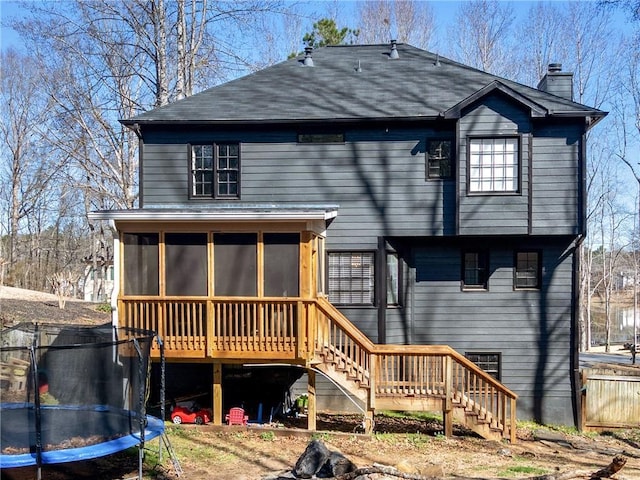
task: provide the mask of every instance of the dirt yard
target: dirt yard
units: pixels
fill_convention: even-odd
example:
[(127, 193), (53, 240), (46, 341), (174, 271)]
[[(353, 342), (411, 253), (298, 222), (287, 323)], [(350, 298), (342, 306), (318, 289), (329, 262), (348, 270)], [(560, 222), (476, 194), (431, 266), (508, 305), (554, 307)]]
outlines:
[[(174, 480), (180, 478), (191, 480), (260, 480), (277, 478), (276, 474), (291, 470), (311, 439), (322, 439), (328, 448), (342, 453), (359, 467), (381, 464), (398, 467), (406, 472), (427, 477), (454, 479), (538, 478), (542, 475), (566, 472), (592, 473), (608, 465), (616, 455), (624, 455), (628, 463), (614, 478), (621, 480), (640, 480), (640, 429), (592, 436), (569, 434), (545, 428), (520, 428), (518, 443), (513, 445), (484, 440), (457, 430), (453, 438), (447, 439), (439, 435), (440, 424), (419, 420), (382, 417), (377, 419), (377, 434), (367, 436), (337, 431), (353, 428), (360, 421), (356, 416), (321, 416), (319, 426), (333, 431), (311, 434), (300, 429), (251, 427), (178, 426), (168, 425), (168, 436), (184, 474), (178, 477), (165, 449), (161, 466), (156, 461), (159, 443), (156, 439), (149, 443), (144, 473), (144, 479)], [(103, 458), (70, 464), (48, 466), (43, 469), (42, 478), (52, 480), (91, 479), (111, 480), (137, 478), (137, 459), (135, 450)], [(33, 467), (2, 471), (2, 478), (9, 480), (36, 479)]]
[[(616, 455), (623, 455), (628, 463), (614, 478), (621, 480), (640, 480), (640, 429), (610, 432), (600, 435), (581, 435), (564, 433), (558, 430), (526, 425), (519, 427), (519, 440), (515, 445), (487, 441), (457, 429), (452, 439), (442, 437), (442, 426), (434, 421), (376, 416), (376, 433), (372, 436), (353, 434), (361, 419), (355, 416), (321, 415), (318, 420), (318, 432), (312, 435), (295, 422), (259, 427), (223, 427), (167, 424), (168, 435), (183, 473), (179, 478), (165, 449), (160, 463), (156, 460), (160, 442), (155, 440), (147, 444), (144, 478), (162, 480), (259, 480), (276, 478), (279, 472), (290, 471), (312, 438), (322, 439), (330, 450), (340, 451), (360, 468), (376, 463), (399, 467), (412, 474), (428, 477), (455, 479), (535, 478), (560, 472), (594, 472), (608, 465)], [(58, 308), (56, 297), (0, 287), (0, 320), (3, 326), (20, 321), (87, 323), (100, 324), (110, 321), (110, 314), (96, 310), (96, 305), (76, 301), (68, 302), (64, 311)], [(44, 466), (42, 473), (43, 480), (99, 479), (108, 480), (137, 478), (138, 468), (137, 449), (101, 458), (67, 464)], [(1, 470), (0, 478), (10, 480), (36, 479), (36, 471), (32, 467)]]

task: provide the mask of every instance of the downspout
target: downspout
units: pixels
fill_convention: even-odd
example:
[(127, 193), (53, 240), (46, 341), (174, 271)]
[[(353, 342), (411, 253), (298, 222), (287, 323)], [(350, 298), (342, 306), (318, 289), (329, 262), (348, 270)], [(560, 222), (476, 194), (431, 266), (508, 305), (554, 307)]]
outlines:
[(378, 338), (376, 343), (381, 344), (386, 344), (386, 328), (387, 292), (387, 272), (386, 249), (386, 242), (384, 236), (379, 236), (378, 240), (376, 260), (376, 270), (378, 273), (375, 282), (377, 287), (375, 294), (378, 300), (377, 318), (378, 330)]
[(581, 432), (583, 428), (582, 410), (583, 396), (579, 357), (580, 353), (579, 322), (581, 305), (580, 298), (581, 285), (580, 284), (581, 247), (585, 239), (584, 235), (579, 234), (574, 243), (573, 266), (573, 277), (574, 293), (572, 299), (573, 306), (572, 311), (570, 331), (570, 351), (571, 385), (573, 401), (574, 424)]
[(581, 304), (581, 284), (580, 267), (582, 262), (581, 255), (581, 247), (587, 235), (586, 215), (587, 209), (586, 160), (586, 132), (587, 126), (580, 137), (581, 145), (578, 153), (580, 157), (578, 163), (580, 178), (578, 185), (579, 193), (578, 213), (577, 217), (578, 223), (578, 229), (577, 236), (574, 242), (573, 280), (574, 290), (572, 301), (573, 305), (570, 331), (571, 371), (571, 383), (573, 402), (574, 423), (580, 432), (583, 428), (582, 408), (584, 397), (583, 399), (582, 383), (580, 370), (579, 351), (580, 340), (579, 335), (579, 323)]
[(120, 242), (119, 234), (114, 220), (109, 220), (108, 224), (113, 233), (113, 256), (114, 274), (113, 287), (111, 295), (112, 325), (116, 327), (119, 325), (118, 306), (118, 301), (121, 285), (122, 268)]

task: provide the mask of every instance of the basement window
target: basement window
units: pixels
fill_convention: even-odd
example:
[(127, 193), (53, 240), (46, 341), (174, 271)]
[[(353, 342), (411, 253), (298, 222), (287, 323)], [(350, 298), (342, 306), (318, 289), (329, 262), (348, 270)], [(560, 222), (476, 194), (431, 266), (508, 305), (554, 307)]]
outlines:
[(471, 361), (487, 373), (500, 382), (501, 376), (501, 354), (493, 352), (465, 352), (465, 357)]

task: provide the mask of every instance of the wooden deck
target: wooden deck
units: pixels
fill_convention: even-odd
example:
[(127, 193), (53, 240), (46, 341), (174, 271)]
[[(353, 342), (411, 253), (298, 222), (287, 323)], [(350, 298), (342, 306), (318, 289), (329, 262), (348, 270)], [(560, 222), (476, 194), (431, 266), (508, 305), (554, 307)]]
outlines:
[[(214, 298), (188, 297), (165, 298), (127, 297), (118, 300), (119, 325), (156, 331), (163, 342), (165, 358), (176, 360), (255, 363), (274, 362), (304, 365), (312, 371), (321, 371), (364, 402), (371, 417), (375, 410), (427, 411), (442, 410), (446, 434), (451, 436), (454, 417), (486, 438), (506, 438), (516, 442), (516, 395), (459, 353), (445, 345), (375, 345), (332, 305), (326, 299), (218, 297)], [(156, 345), (152, 353), (157, 359), (161, 353)], [(312, 399), (309, 410), (315, 411)]]

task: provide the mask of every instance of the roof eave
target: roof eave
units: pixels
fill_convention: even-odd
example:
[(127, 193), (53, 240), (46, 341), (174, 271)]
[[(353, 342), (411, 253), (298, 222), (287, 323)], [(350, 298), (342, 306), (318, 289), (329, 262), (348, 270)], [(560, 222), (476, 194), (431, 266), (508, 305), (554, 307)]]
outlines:
[(89, 220), (98, 221), (123, 221), (146, 222), (152, 221), (173, 222), (201, 222), (224, 221), (290, 221), (331, 220), (337, 216), (338, 207), (329, 207), (324, 209), (275, 209), (271, 210), (253, 209), (247, 209), (241, 210), (231, 209), (200, 211), (174, 211), (157, 209), (106, 210), (89, 212), (88, 216)]
[(290, 119), (241, 119), (232, 120), (222, 119), (200, 120), (142, 120), (140, 119), (120, 120), (120, 123), (130, 128), (134, 129), (138, 126), (149, 126), (182, 125), (188, 126), (201, 125), (268, 125), (272, 124), (277, 125), (294, 124), (298, 125), (305, 124), (313, 124), (331, 122), (332, 124), (367, 123), (388, 123), (389, 121), (406, 122), (416, 122), (431, 121), (443, 118), (441, 114), (434, 115), (422, 115), (390, 117), (354, 117), (344, 118), (326, 117), (312, 118)]

